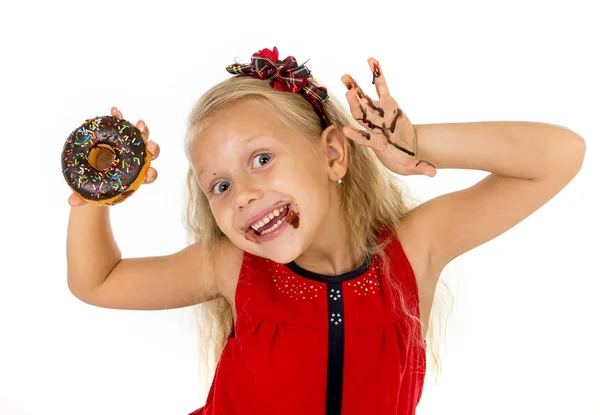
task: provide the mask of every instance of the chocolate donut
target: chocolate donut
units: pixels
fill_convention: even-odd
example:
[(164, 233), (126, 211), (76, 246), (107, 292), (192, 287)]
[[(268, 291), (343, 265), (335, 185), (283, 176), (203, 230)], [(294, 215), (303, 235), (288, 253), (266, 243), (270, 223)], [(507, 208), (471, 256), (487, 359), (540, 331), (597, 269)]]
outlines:
[[(129, 122), (110, 116), (101, 116), (89, 119), (71, 133), (65, 143), (61, 157), (63, 174), (65, 179), (72, 190), (91, 203), (107, 206), (121, 202), (134, 193), (143, 182), (150, 164), (151, 158), (139, 129)], [(108, 167), (104, 168), (98, 166), (98, 158), (102, 151), (110, 151), (114, 158)]]

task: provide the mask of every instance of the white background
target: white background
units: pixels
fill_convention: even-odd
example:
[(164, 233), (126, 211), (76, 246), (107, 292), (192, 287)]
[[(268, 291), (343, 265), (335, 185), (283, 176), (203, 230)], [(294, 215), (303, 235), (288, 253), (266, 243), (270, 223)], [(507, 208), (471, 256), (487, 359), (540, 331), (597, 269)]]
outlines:
[[(59, 167), (59, 154), (69, 133), (87, 118), (107, 114), (115, 104), (132, 123), (144, 118), (163, 152), (154, 164), (160, 174), (155, 184), (145, 186), (125, 203), (111, 209), (114, 231), (125, 257), (169, 254), (186, 246), (181, 216), (186, 164), (182, 144), (186, 117), (199, 96), (213, 84), (229, 76), (224, 68), (236, 59), (248, 63), (252, 52), (277, 46), (281, 57), (292, 55), (306, 64), (331, 93), (346, 103), (340, 76), (350, 72), (369, 95), (376, 97), (367, 61), (371, 55), (380, 61), (393, 95), (415, 124), (499, 120), (547, 122), (568, 127), (587, 139), (587, 158), (579, 175), (555, 198), (509, 232), (453, 261), (446, 277), (457, 302), (448, 327), (448, 348), (442, 356), (444, 375), (437, 385), (427, 381), (418, 414), (600, 414), (599, 379), (598, 241), (598, 112), (599, 108), (598, 19), (594, 2), (472, 1), (284, 2), (94, 1), (2, 2), (0, 9), (0, 129), (2, 140), (0, 307), (0, 415), (69, 414), (186, 414), (204, 404), (207, 391), (199, 387), (191, 308), (162, 311), (123, 311), (91, 307), (71, 295), (67, 287), (65, 246), (70, 194)], [(403, 177), (422, 202), (441, 194), (469, 187), (488, 174), (482, 171), (438, 170), (437, 177)]]

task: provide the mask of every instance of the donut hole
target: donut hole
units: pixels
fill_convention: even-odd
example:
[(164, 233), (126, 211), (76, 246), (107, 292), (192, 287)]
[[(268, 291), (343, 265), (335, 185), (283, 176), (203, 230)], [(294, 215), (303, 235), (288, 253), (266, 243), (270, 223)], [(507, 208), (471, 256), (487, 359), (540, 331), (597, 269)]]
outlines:
[(109, 169), (115, 159), (116, 155), (113, 149), (109, 146), (105, 144), (99, 144), (91, 148), (88, 157), (88, 164), (96, 170), (101, 171)]

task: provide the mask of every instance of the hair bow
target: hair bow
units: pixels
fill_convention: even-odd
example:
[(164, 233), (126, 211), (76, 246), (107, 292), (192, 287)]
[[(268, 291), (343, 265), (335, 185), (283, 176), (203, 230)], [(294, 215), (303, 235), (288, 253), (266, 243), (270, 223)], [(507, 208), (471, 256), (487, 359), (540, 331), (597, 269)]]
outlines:
[(230, 73), (238, 76), (252, 76), (259, 79), (268, 80), (270, 84), (274, 89), (285, 92), (303, 93), (315, 109), (321, 119), (323, 128), (331, 125), (322, 105), (328, 99), (327, 89), (322, 86), (317, 86), (310, 82), (311, 76), (310, 71), (304, 64), (298, 65), (296, 60), (293, 56), (289, 56), (282, 61), (278, 59), (279, 55), (278, 50), (275, 46), (272, 50), (266, 48), (253, 54), (251, 58), (251, 64), (245, 64), (235, 63), (227, 66), (226, 70)]

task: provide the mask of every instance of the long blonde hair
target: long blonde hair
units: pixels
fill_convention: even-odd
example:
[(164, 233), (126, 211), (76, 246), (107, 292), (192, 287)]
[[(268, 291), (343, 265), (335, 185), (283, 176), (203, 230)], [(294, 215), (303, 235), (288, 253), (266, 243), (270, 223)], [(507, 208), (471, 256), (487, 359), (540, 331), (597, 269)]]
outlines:
[[(369, 252), (372, 258), (379, 254), (384, 276), (389, 276), (389, 262), (384, 250), (389, 240), (378, 243), (377, 232), (383, 225), (392, 231), (398, 229), (401, 219), (420, 202), (403, 189), (394, 174), (382, 165), (372, 150), (348, 140), (349, 148), (349, 158), (348, 169), (341, 186), (341, 209), (346, 222), (349, 239), (353, 241), (349, 254), (351, 258), (363, 258)], [(242, 100), (258, 103), (289, 127), (301, 132), (308, 139), (318, 139), (323, 131), (319, 118), (311, 105), (302, 94), (277, 91), (270, 86), (268, 82), (250, 77), (231, 77), (210, 88), (197, 102), (189, 115), (185, 143), (186, 157), (190, 160), (192, 143), (220, 112), (225, 110), (227, 104)], [(224, 296), (220, 296), (212, 300), (194, 306), (199, 332), (200, 370), (206, 374), (204, 386), (208, 386), (231, 329), (233, 313), (230, 305)], [(211, 211), (208, 200), (199, 186), (190, 162), (187, 178), (187, 205), (185, 222), (190, 242), (201, 243), (207, 247), (207, 260), (214, 265), (214, 247), (226, 236), (219, 228)], [(331, 123), (339, 128), (348, 125), (360, 126), (329, 91), (329, 97), (323, 106)], [(415, 322), (413, 340), (423, 344), (419, 318), (405, 305), (400, 287), (397, 281), (387, 277), (386, 282), (394, 295), (394, 309), (399, 314), (398, 309)], [(440, 373), (439, 354), (439, 344), (433, 354), (432, 335), (433, 319), (429, 319), (427, 334), (427, 345), (436, 364), (436, 380)], [(313, 76), (312, 83), (321, 85)]]

